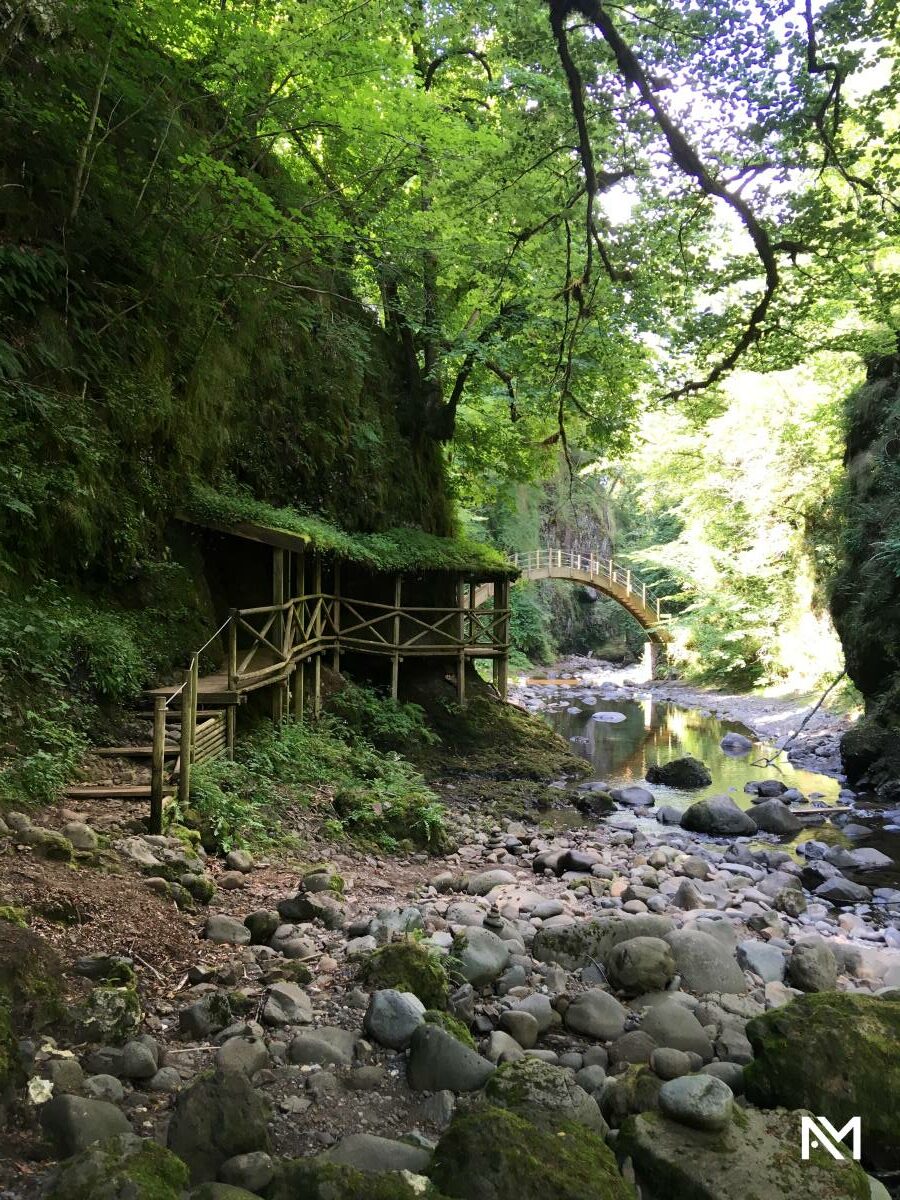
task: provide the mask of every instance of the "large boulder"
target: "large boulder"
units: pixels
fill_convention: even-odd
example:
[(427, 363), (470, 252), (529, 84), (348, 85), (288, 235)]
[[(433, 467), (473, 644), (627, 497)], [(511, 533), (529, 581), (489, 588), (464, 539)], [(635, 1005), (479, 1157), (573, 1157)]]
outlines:
[(220, 1070), (200, 1076), (178, 1096), (168, 1130), (167, 1145), (187, 1164), (192, 1184), (215, 1180), (222, 1163), (236, 1155), (269, 1149), (268, 1123), (270, 1111), (267, 1101), (254, 1089), (245, 1072)]
[(54, 1097), (41, 1108), (41, 1121), (43, 1128), (53, 1143), (60, 1157), (67, 1157), (78, 1153), (95, 1143), (123, 1134), (128, 1136), (131, 1132), (130, 1123), (121, 1110), (114, 1105), (105, 1101), (64, 1094)]
[(389, 989), (372, 993), (364, 1019), (364, 1031), (378, 1044), (396, 1050), (401, 1050), (407, 1047), (416, 1028), (424, 1022), (426, 1010), (421, 1001), (411, 993), (404, 993)]
[(754, 1051), (754, 1060), (745, 1070), (745, 1091), (752, 1103), (767, 1107), (805, 1108), (842, 1128), (853, 1116), (862, 1118), (864, 1160), (876, 1167), (893, 1170), (900, 1168), (900, 1126), (897, 1121), (896, 1097), (900, 1096), (900, 1000), (882, 999), (857, 993), (822, 992), (806, 995), (751, 1020), (745, 1029)]
[(605, 965), (610, 951), (621, 942), (636, 937), (648, 937), (661, 938), (674, 929), (674, 923), (671, 918), (662, 915), (650, 914), (630, 915), (616, 914), (591, 920), (563, 922), (553, 925), (545, 925), (537, 931), (531, 950), (534, 958), (540, 962), (555, 962), (569, 970), (577, 970), (596, 961)]
[(470, 1200), (580, 1200), (631, 1200), (633, 1193), (620, 1174), (611, 1150), (597, 1133), (577, 1124), (562, 1121), (551, 1131), (542, 1129), (510, 1110), (480, 1104), (471, 1111), (457, 1115), (437, 1146), (430, 1174), (434, 1183), (448, 1194)]
[(771, 1112), (735, 1109), (734, 1120), (719, 1131), (696, 1129), (670, 1119), (660, 1112), (645, 1112), (626, 1121), (618, 1134), (617, 1154), (630, 1157), (643, 1192), (657, 1200), (834, 1200), (869, 1200), (869, 1186), (866, 1174), (856, 1163), (835, 1160), (824, 1150), (816, 1150), (809, 1161), (801, 1161), (800, 1114), (778, 1110)]
[(188, 1184), (187, 1167), (173, 1154), (149, 1139), (143, 1140), (130, 1133), (123, 1133), (104, 1141), (102, 1145), (93, 1145), (61, 1165), (50, 1178), (44, 1192), (45, 1200), (180, 1200)]
[(266, 1191), (268, 1200), (369, 1200), (447, 1200), (446, 1196), (419, 1175), (394, 1171), (378, 1174), (363, 1171), (351, 1166), (327, 1160), (323, 1155), (281, 1161), (275, 1179)]
[(679, 929), (667, 934), (665, 939), (673, 951), (677, 971), (681, 976), (683, 989), (696, 994), (719, 993), (744, 993), (747, 989), (747, 981), (735, 958), (734, 953), (719, 939), (708, 933), (690, 929)]
[(344, 1136), (336, 1145), (321, 1156), (326, 1161), (348, 1166), (365, 1173), (378, 1173), (392, 1171), (408, 1171), (416, 1174), (427, 1170), (431, 1156), (427, 1150), (407, 1143), (367, 1133), (356, 1133)]
[(524, 1058), (503, 1065), (490, 1077), (481, 1094), (481, 1100), (488, 1105), (510, 1110), (543, 1129), (552, 1130), (564, 1121), (584, 1126), (605, 1136), (608, 1128), (595, 1099), (575, 1081), (570, 1071), (534, 1058)]
[(734, 836), (749, 835), (756, 832), (756, 825), (747, 813), (739, 807), (729, 795), (716, 795), (699, 800), (692, 805), (682, 814), (681, 825), (685, 830), (707, 834), (713, 836)]
[(690, 789), (708, 786), (713, 782), (709, 768), (700, 760), (689, 755), (661, 764), (654, 764), (649, 767), (645, 777), (648, 782), (676, 788)]
[(803, 827), (801, 822), (780, 799), (769, 799), (753, 807), (746, 813), (760, 831), (783, 836), (792, 836), (799, 832)]
[(439, 957), (412, 937), (389, 943), (368, 956), (362, 963), (360, 973), (362, 981), (373, 990), (388, 989), (414, 994), (429, 1009), (441, 1009), (446, 1007), (449, 988), (448, 977), (444, 966)]
[(655, 802), (655, 797), (650, 790), (637, 785), (631, 785), (620, 788), (612, 789), (609, 794), (615, 802), (634, 808), (652, 806)]
[(621, 942), (610, 951), (606, 961), (607, 976), (612, 987), (628, 996), (636, 996), (646, 992), (663, 991), (675, 975), (675, 959), (669, 944), (661, 938), (641, 936)]

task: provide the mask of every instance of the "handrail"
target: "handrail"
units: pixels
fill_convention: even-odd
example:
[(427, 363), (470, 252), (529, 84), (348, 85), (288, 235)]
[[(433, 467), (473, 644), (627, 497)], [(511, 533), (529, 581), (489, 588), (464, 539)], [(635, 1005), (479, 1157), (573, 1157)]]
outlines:
[(623, 592), (644, 610), (642, 615), (653, 624), (664, 624), (669, 619), (662, 611), (662, 602), (655, 592), (642, 581), (630, 567), (621, 566), (613, 558), (598, 555), (592, 551), (586, 554), (576, 551), (550, 547), (544, 547), (532, 551), (512, 553), (510, 561), (525, 574), (541, 571), (578, 571), (612, 588)]

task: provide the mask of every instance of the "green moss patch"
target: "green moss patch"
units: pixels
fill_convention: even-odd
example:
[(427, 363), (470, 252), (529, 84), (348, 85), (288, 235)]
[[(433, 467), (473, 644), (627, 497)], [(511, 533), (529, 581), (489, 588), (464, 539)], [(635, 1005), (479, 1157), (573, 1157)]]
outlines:
[(439, 1143), (429, 1176), (447, 1194), (467, 1200), (578, 1200), (632, 1200), (634, 1193), (619, 1173), (613, 1154), (598, 1135), (576, 1124), (563, 1123), (553, 1132), (541, 1130), (530, 1122), (505, 1109), (485, 1105), (456, 1117)]
[(387, 945), (372, 953), (361, 965), (360, 978), (365, 985), (374, 990), (391, 989), (416, 995), (429, 1010), (446, 1009), (449, 991), (449, 983), (445, 968), (440, 958), (413, 938), (406, 938)]
[(446, 1196), (433, 1186), (427, 1186), (425, 1190), (411, 1183), (399, 1173), (375, 1174), (361, 1172), (347, 1166), (306, 1159), (300, 1159), (285, 1163), (268, 1193), (269, 1200), (320, 1200), (446, 1200)]
[(448, 1012), (434, 1009), (428, 1009), (423, 1016), (426, 1023), (438, 1025), (462, 1043), (473, 1050), (477, 1048), (471, 1033), (463, 1022)]
[(900, 1130), (897, 1123), (896, 1103), (890, 1101), (900, 1095), (900, 1002), (852, 993), (823, 992), (805, 995), (750, 1021), (746, 1031), (754, 1050), (754, 1060), (745, 1070), (745, 1090), (750, 1101), (764, 1107), (804, 1108), (826, 1117), (840, 1129), (854, 1115), (862, 1118), (864, 1160), (879, 1168), (894, 1169), (900, 1166)]
[(16, 1079), (19, 1072), (16, 1050), (18, 1040), (63, 1019), (65, 1013), (60, 984), (62, 966), (54, 950), (33, 932), (16, 924), (4, 921), (0, 925), (0, 1091)]
[(47, 1192), (47, 1200), (133, 1200), (180, 1200), (188, 1183), (188, 1170), (176, 1156), (153, 1142), (126, 1134), (118, 1136), (100, 1145), (92, 1146), (61, 1166), (56, 1173)]

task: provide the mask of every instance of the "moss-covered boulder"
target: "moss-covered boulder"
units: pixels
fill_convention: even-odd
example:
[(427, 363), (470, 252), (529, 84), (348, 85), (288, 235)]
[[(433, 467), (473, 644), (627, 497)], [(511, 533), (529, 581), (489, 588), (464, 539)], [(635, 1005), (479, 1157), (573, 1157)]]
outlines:
[(268, 1129), (270, 1106), (261, 1094), (255, 1090), (244, 1072), (221, 1070), (200, 1075), (187, 1089), (179, 1094), (168, 1130), (168, 1147), (186, 1163), (193, 1185), (215, 1180), (222, 1163), (235, 1155), (270, 1149)]
[(438, 956), (413, 938), (403, 938), (378, 949), (363, 961), (360, 972), (361, 980), (373, 990), (391, 989), (416, 995), (428, 1009), (446, 1009), (449, 990), (449, 981), (443, 964)]
[(90, 1147), (58, 1168), (49, 1182), (45, 1200), (180, 1200), (188, 1181), (187, 1168), (176, 1156), (150, 1140), (143, 1140), (131, 1134), (122, 1134), (103, 1143)]
[(448, 1200), (445, 1194), (420, 1176), (413, 1176), (406, 1172), (393, 1172), (382, 1174), (365, 1173), (346, 1166), (309, 1158), (285, 1161), (268, 1191), (268, 1200)]
[(719, 1132), (702, 1131), (668, 1119), (656, 1111), (633, 1116), (620, 1129), (616, 1153), (631, 1157), (642, 1192), (658, 1200), (870, 1200), (867, 1174), (853, 1161), (837, 1161), (824, 1150), (814, 1150), (809, 1161), (801, 1160), (800, 1113), (735, 1109), (734, 1122)]
[(805, 1108), (827, 1118), (840, 1129), (854, 1115), (862, 1118), (863, 1160), (878, 1168), (895, 1169), (900, 1166), (900, 1128), (897, 1121), (897, 1099), (900, 1095), (900, 1002), (853, 993), (823, 992), (803, 996), (750, 1021), (745, 1029), (756, 1056), (745, 1072), (745, 1091), (752, 1103), (765, 1107)]
[(553, 1131), (563, 1122), (571, 1122), (593, 1130), (605, 1136), (608, 1128), (595, 1099), (576, 1083), (571, 1072), (535, 1058), (523, 1058), (503, 1065), (489, 1078), (481, 1095), (484, 1103), (511, 1111), (543, 1129)]
[(450, 1196), (468, 1200), (578, 1200), (633, 1200), (633, 1189), (621, 1178), (614, 1156), (599, 1135), (581, 1125), (561, 1121), (551, 1133), (511, 1111), (489, 1105), (479, 1105), (468, 1112), (457, 1115), (437, 1147), (430, 1174), (436, 1185)]
[(19, 1070), (16, 1048), (19, 1039), (61, 1020), (65, 1015), (60, 986), (62, 966), (54, 950), (31, 930), (4, 920), (0, 925), (0, 1093), (16, 1080)]

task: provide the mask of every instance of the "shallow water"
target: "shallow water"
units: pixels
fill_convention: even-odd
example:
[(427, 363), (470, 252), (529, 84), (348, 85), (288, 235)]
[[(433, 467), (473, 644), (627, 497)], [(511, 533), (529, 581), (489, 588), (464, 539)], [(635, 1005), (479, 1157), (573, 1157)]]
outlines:
[[(744, 784), (752, 780), (779, 779), (789, 788), (800, 790), (807, 803), (838, 804), (839, 783), (835, 778), (792, 766), (784, 756), (768, 768), (759, 762), (774, 755), (775, 747), (756, 740), (752, 732), (738, 722), (720, 719), (711, 713), (653, 700), (648, 692), (640, 699), (601, 699), (602, 687), (586, 685), (583, 680), (528, 680), (528, 687), (543, 701), (538, 713), (571, 744), (573, 752), (589, 760), (593, 767), (589, 780), (606, 782), (611, 788), (634, 784), (650, 788), (658, 806), (667, 805), (682, 810), (704, 796), (729, 793), (740, 808), (751, 808), (751, 796), (744, 792)], [(900, 882), (900, 834), (885, 830), (877, 808), (859, 807), (848, 818), (872, 828), (872, 835), (852, 841), (830, 820), (808, 824), (795, 838), (786, 839), (785, 848), (792, 851), (803, 841), (813, 838), (850, 847), (872, 846), (891, 856), (897, 866), (892, 870), (850, 875), (871, 886), (898, 886)], [(675, 789), (645, 782), (647, 767), (689, 754), (705, 763), (712, 774), (712, 785), (695, 789)], [(719, 745), (727, 732), (738, 732), (754, 740), (753, 749), (743, 757), (726, 754)], [(558, 829), (594, 823), (597, 818), (580, 816), (569, 809), (548, 814), (550, 823)], [(617, 714), (621, 719), (611, 723), (594, 719), (594, 713)], [(651, 818), (642, 823), (659, 832), (659, 825)]]

